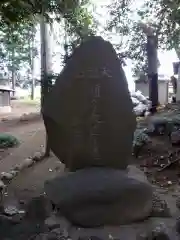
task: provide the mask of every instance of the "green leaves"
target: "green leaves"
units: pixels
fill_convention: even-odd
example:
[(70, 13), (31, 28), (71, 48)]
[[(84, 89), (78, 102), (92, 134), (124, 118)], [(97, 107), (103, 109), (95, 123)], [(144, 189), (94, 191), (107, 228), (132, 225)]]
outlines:
[(92, 18), (90, 14), (88, 13), (86, 5), (90, 2), (86, 0), (81, 1), (77, 0), (41, 0), (37, 1), (33, 0), (2, 0), (0, 4), (0, 20), (1, 18), (0, 24), (1, 26), (5, 25), (9, 26), (12, 24), (22, 23), (23, 24), (27, 22), (31, 23), (37, 15), (41, 14), (43, 11), (47, 21), (51, 23), (54, 17), (58, 19), (64, 18), (70, 23), (72, 27), (72, 31), (76, 31), (79, 36), (86, 35), (90, 33), (89, 27), (91, 24)]
[[(126, 40), (126, 49), (125, 53), (126, 57), (133, 60), (134, 70), (135, 75), (139, 72), (147, 71), (146, 44), (146, 36), (144, 32), (143, 34), (142, 28), (138, 25), (138, 21), (144, 23), (148, 26), (150, 26), (154, 29), (156, 36), (158, 36), (158, 48), (169, 50), (174, 49), (178, 52), (180, 48), (180, 0), (145, 0), (141, 7), (138, 6), (137, 9), (132, 5), (133, 1), (127, 0), (117, 0), (113, 1), (109, 8), (111, 19), (107, 27), (107, 31), (116, 32), (117, 35), (122, 35)], [(118, 48), (124, 51), (124, 46), (120, 42)], [(132, 9), (134, 9), (133, 15), (132, 13)]]
[[(29, 64), (29, 41), (33, 39), (35, 34), (35, 32), (32, 33), (32, 24), (29, 24), (29, 22), (25, 22), (27, 23), (22, 23), (16, 24), (18, 23), (11, 24), (9, 27), (7, 24), (2, 27), (2, 25), (0, 25), (0, 43), (1, 41), (0, 48), (0, 61), (5, 62), (10, 72), (19, 70), (20, 69), (22, 64)], [(33, 49), (34, 52), (37, 49)]]

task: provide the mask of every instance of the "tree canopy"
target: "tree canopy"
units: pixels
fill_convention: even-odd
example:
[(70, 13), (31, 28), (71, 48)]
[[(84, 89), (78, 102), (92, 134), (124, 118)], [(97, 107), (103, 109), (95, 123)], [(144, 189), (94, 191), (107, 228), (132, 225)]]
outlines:
[[(116, 3), (110, 6), (111, 19), (109, 23), (109, 26), (116, 31), (117, 34), (127, 35), (127, 48), (123, 55), (133, 60), (134, 66), (134, 73), (136, 76), (138, 72), (142, 72), (147, 71), (146, 44), (146, 36), (142, 28), (139, 23), (144, 23), (148, 26), (150, 26), (154, 29), (154, 33), (158, 38), (158, 45), (159, 49), (168, 50), (175, 49), (180, 59), (180, 0), (145, 0), (141, 6), (135, 7), (134, 1), (128, 0), (116, 0)], [(133, 18), (132, 19), (132, 15), (137, 17)]]
[[(33, 20), (33, 18), (43, 13), (47, 20), (47, 21), (51, 21), (53, 15), (58, 21), (63, 17), (68, 21), (72, 28), (72, 31), (76, 31), (80, 36), (84, 33), (84, 28), (89, 29), (89, 25), (91, 24), (91, 17), (88, 13), (85, 7), (88, 2), (87, 0), (80, 1), (78, 0), (38, 0), (40, 1), (32, 0), (2, 0), (0, 4), (0, 24), (2, 25), (4, 24), (9, 25), (18, 23), (22, 23)], [(86, 29), (86, 33), (91, 34), (91, 30), (87, 31)]]

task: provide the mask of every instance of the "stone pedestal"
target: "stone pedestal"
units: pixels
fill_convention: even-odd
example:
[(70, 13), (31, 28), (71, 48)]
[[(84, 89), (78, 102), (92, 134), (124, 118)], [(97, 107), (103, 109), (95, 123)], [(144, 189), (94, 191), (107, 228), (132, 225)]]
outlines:
[(152, 209), (152, 187), (143, 178), (139, 178), (136, 172), (132, 178), (132, 170), (129, 175), (123, 171), (106, 168), (89, 168), (77, 171), (74, 173), (70, 173), (45, 183), (45, 191), (52, 202), (56, 205), (59, 210), (59, 213), (66, 217), (71, 222), (76, 225), (84, 227), (97, 227), (105, 225), (116, 225), (127, 224), (145, 219), (150, 216)]

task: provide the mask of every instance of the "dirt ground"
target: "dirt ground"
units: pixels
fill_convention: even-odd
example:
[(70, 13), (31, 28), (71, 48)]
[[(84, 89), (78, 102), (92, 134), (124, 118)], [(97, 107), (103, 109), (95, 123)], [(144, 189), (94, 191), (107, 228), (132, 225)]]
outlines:
[[(20, 123), (22, 124), (8, 126), (10, 125), (6, 122), (0, 123), (0, 124), (4, 129), (6, 133), (8, 133), (16, 137), (20, 142), (20, 146), (13, 148), (8, 149), (0, 151), (0, 172), (8, 172), (15, 166), (21, 163), (25, 159), (29, 157), (34, 155), (35, 152), (44, 152), (45, 136), (45, 131), (44, 126), (42, 120), (24, 122)], [(4, 200), (8, 205), (21, 200), (26, 201), (30, 200), (33, 196), (37, 196), (41, 193), (43, 193), (43, 186), (45, 181), (57, 175), (60, 170), (62, 172), (63, 166), (57, 158), (51, 154), (51, 157), (41, 162), (19, 174), (11, 183), (8, 187), (8, 191), (6, 195)]]

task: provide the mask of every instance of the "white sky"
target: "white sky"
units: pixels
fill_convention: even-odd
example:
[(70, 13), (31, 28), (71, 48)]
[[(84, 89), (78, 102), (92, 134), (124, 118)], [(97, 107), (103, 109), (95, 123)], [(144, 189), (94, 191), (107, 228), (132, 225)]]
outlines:
[[(165, 52), (159, 51), (158, 54), (161, 66), (160, 65), (159, 72), (160, 74), (164, 74), (169, 76), (173, 74), (172, 62), (176, 61), (178, 60), (174, 51)], [(97, 7), (96, 11), (98, 14), (98, 22), (99, 20), (102, 25), (104, 25), (108, 19), (107, 18), (105, 6), (106, 5), (112, 0), (91, 0), (95, 5)], [(57, 73), (61, 71), (62, 67), (60, 63), (60, 59), (62, 52), (62, 46), (59, 46), (59, 43), (58, 45), (54, 39), (51, 45), (52, 51), (56, 52), (56, 57), (53, 57), (53, 71)], [(127, 65), (124, 69), (126, 73), (127, 78), (130, 90), (134, 90), (134, 82), (132, 77), (131, 66), (131, 61), (126, 61)], [(64, 34), (62, 30), (58, 31), (59, 25), (55, 26), (54, 27), (55, 30), (57, 27), (57, 31), (61, 34), (57, 37), (59, 42), (63, 42)], [(35, 70), (35, 74), (38, 75), (40, 74), (40, 59), (36, 59)], [(113, 36), (115, 35), (111, 36), (113, 42), (117, 42), (121, 37), (122, 36)], [(143, 3), (143, 0), (136, 0), (135, 7), (137, 7)], [(40, 45), (40, 35), (38, 31), (37, 36), (37, 41)]]

